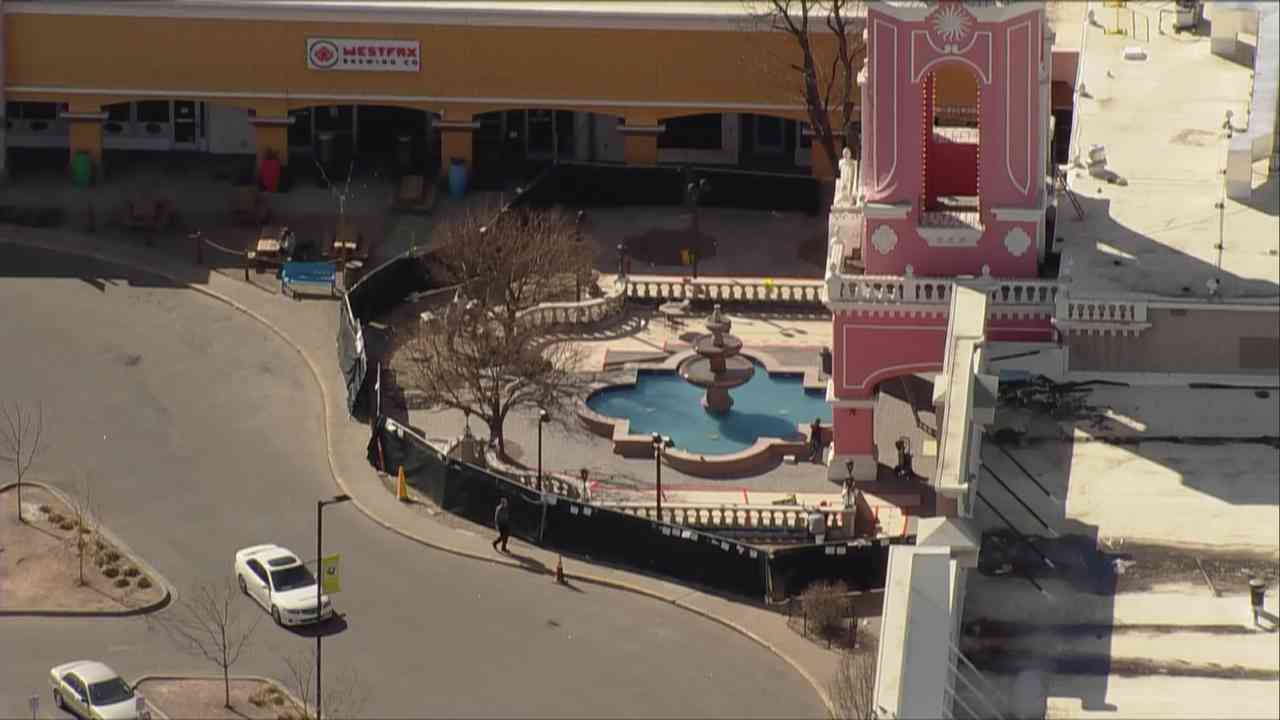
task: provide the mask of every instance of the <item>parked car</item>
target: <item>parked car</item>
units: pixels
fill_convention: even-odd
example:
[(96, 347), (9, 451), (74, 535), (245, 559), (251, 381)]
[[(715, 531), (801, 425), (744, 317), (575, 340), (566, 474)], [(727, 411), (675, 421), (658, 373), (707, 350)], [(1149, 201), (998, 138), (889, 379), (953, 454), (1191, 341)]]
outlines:
[(79, 717), (88, 720), (141, 720), (138, 699), (132, 687), (108, 666), (100, 662), (81, 660), (60, 665), (51, 669), (50, 678), (55, 704), (58, 708), (70, 711)]
[(283, 626), (312, 623), (332, 617), (333, 609), (328, 596), (320, 596), (320, 613), (317, 613), (317, 580), (296, 554), (278, 545), (264, 544), (242, 549), (236, 553), (234, 569), (240, 589), (269, 612), (276, 623)]

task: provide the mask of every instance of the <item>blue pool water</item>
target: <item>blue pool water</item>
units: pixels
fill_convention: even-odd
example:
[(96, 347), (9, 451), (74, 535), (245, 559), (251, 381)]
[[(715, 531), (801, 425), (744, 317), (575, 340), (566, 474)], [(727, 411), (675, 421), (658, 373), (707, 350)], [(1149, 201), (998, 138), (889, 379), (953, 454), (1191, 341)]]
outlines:
[(673, 372), (639, 371), (636, 386), (606, 389), (588, 398), (587, 405), (596, 413), (630, 420), (630, 432), (634, 434), (660, 433), (671, 437), (678, 448), (701, 454), (724, 454), (742, 450), (752, 445), (758, 437), (792, 438), (797, 432), (797, 424), (809, 425), (818, 416), (825, 424), (831, 422), (831, 409), (821, 392), (805, 392), (800, 375), (771, 375), (757, 362), (755, 376), (746, 384), (730, 391), (735, 404), (727, 415), (711, 415), (700, 405), (704, 390), (688, 383)]

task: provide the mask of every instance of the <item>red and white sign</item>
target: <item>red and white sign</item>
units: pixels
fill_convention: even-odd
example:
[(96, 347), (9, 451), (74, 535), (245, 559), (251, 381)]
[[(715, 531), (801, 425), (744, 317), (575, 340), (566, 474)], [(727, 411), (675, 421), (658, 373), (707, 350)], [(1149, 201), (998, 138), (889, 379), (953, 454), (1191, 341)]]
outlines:
[(322, 70), (386, 71), (417, 72), (420, 68), (420, 43), (416, 41), (337, 38), (307, 38), (307, 63), (309, 69)]

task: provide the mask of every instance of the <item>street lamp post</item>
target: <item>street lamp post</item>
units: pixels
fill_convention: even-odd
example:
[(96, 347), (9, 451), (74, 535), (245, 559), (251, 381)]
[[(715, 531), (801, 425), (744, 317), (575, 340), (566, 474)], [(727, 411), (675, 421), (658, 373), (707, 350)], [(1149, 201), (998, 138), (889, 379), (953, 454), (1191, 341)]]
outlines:
[(616, 247), (618, 262), (618, 269), (617, 274), (619, 278), (625, 278), (625, 260), (626, 248), (623, 243), (619, 243)]
[(542, 446), (543, 425), (549, 421), (549, 415), (545, 409), (539, 410), (538, 425), (538, 452), (537, 489), (540, 494), (543, 489), (542, 479), (543, 475)]
[(661, 508), (662, 498), (661, 473), (661, 459), (664, 448), (672, 447), (674, 443), (670, 437), (665, 437), (655, 432), (651, 435), (654, 448), (656, 478), (656, 512), (658, 520), (662, 520)]
[(317, 588), (316, 599), (316, 713), (317, 720), (322, 717), (322, 640), (323, 634), (318, 626), (322, 616), (322, 594), (323, 574), (322, 549), (323, 527), (323, 508), (329, 505), (347, 502), (352, 498), (346, 494), (340, 494), (328, 500), (317, 500), (317, 571), (316, 584)]

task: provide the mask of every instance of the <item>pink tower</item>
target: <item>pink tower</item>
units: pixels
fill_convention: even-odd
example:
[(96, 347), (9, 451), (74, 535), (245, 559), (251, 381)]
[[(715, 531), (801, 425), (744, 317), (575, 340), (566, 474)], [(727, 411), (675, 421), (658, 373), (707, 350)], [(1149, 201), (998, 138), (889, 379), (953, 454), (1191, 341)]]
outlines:
[(843, 479), (851, 466), (856, 480), (876, 478), (875, 401), (880, 384), (903, 376), (941, 371), (953, 280), (977, 282), (989, 290), (990, 309), (985, 326), (988, 339), (1039, 342), (1052, 339), (1051, 319), (1057, 284), (1035, 279), (1046, 248), (1045, 223), (1053, 199), (1049, 152), (1051, 42), (1042, 2), (884, 2), (868, 4), (866, 31), (867, 61), (861, 74), (862, 142), (860, 164), (845, 157), (832, 208), (827, 302), (833, 312), (833, 371), (827, 398), (833, 403), (834, 442), (828, 457), (829, 477)]

